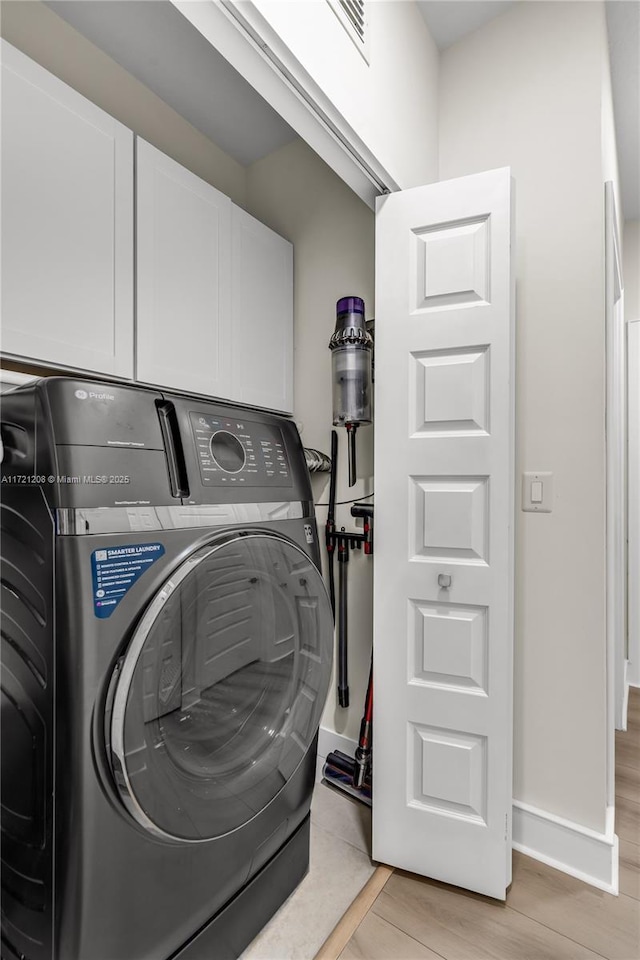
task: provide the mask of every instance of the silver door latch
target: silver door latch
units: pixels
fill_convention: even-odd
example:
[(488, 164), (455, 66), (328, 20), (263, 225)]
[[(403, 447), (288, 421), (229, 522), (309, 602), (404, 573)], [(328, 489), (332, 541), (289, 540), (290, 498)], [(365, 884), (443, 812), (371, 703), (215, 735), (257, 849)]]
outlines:
[(440, 574), (438, 576), (438, 582), (439, 586), (446, 589), (450, 587), (452, 582), (452, 575)]

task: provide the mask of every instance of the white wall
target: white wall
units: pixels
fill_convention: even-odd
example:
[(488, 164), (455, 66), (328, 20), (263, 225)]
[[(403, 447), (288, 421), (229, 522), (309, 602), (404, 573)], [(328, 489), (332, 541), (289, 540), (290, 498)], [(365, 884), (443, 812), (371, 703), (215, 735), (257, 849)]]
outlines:
[(605, 830), (606, 792), (605, 613), (605, 531), (604, 176), (602, 146), (602, 91), (607, 49), (603, 5), (595, 2), (520, 2), (442, 54), (440, 84), (440, 174), (441, 180), (510, 164), (516, 183), (517, 269), (517, 471), (552, 471), (555, 478), (555, 502), (552, 514), (521, 513), (517, 505), (514, 797), (522, 801), (598, 831)]
[(628, 573), (629, 595), (628, 625), (629, 637), (629, 664), (628, 679), (633, 685), (640, 686), (640, 221), (625, 221), (623, 236), (623, 268), (625, 311), (625, 319), (627, 324), (628, 374), (628, 505), (629, 541)]
[(625, 309), (625, 317), (628, 322), (640, 320), (640, 220), (633, 220), (624, 222), (623, 237), (623, 266)]
[(437, 179), (437, 116), (438, 52), (415, 2), (411, 0), (378, 0), (368, 3), (370, 42), (368, 63), (364, 60), (328, 3), (315, 0), (255, 0), (255, 7), (363, 142), (403, 189)]
[(150, 90), (38, 0), (13, 0), (2, 4), (0, 35), (27, 55), (142, 137), (240, 204), (245, 200), (245, 168), (197, 130)]
[[(294, 364), (295, 418), (301, 428), (303, 445), (329, 452), (332, 420), (330, 338), (335, 326), (335, 307), (338, 297), (353, 294), (365, 298), (367, 320), (374, 316), (374, 214), (303, 141), (296, 141), (247, 168), (247, 210), (294, 244)], [(344, 710), (337, 705), (334, 677), (322, 723), (323, 727), (357, 739), (370, 663), (372, 632), (372, 561), (356, 550), (349, 564), (349, 673), (351, 706)], [(372, 427), (361, 427), (358, 433), (358, 472), (361, 479), (352, 489), (347, 486), (346, 431), (339, 429), (339, 478), (336, 500), (343, 501), (372, 492)], [(328, 473), (312, 476), (316, 503), (328, 502)], [(337, 527), (355, 528), (348, 505), (337, 509)], [(326, 508), (317, 509), (323, 563), (327, 562), (323, 539)]]

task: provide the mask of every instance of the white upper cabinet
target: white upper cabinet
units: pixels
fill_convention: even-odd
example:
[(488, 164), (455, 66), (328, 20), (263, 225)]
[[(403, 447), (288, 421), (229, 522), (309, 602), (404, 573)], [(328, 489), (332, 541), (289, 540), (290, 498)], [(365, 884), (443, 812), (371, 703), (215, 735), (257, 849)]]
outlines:
[(134, 202), (134, 133), (6, 42), (2, 42), (2, 353), (51, 366), (99, 373), (285, 412), (293, 410), (293, 254), (291, 244), (239, 208), (226, 196), (145, 141), (136, 137), (136, 198)]
[(232, 400), (289, 413), (293, 412), (293, 248), (291, 244), (234, 204), (232, 210), (232, 361), (233, 381)]
[(229, 198), (144, 141), (137, 138), (137, 349), (136, 378), (140, 381), (291, 413), (293, 405), (293, 246), (231, 202)]
[(124, 377), (133, 376), (133, 136), (131, 131), (7, 43), (2, 43), (2, 348), (5, 353), (58, 365)]
[(137, 139), (137, 351), (136, 378), (143, 382), (225, 398), (231, 395), (231, 200), (142, 139)]

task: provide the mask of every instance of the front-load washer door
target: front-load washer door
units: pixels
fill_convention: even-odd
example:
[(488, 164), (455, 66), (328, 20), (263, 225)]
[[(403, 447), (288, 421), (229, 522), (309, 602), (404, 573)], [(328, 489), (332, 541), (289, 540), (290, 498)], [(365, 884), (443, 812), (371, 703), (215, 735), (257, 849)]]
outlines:
[(195, 551), (166, 581), (145, 612), (114, 675), (107, 733), (113, 775), (124, 804), (140, 824), (158, 836), (200, 842), (226, 834), (255, 817), (282, 790), (314, 740), (329, 685), (332, 649), (332, 618), (330, 605), (320, 573), (307, 554), (290, 540), (273, 533), (246, 532), (226, 535)]

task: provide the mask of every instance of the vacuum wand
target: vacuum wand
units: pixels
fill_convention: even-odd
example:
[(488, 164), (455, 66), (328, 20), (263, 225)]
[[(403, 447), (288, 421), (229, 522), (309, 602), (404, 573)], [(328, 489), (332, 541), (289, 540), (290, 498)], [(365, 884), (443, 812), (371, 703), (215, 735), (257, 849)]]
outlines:
[[(347, 532), (343, 526), (339, 531), (330, 530), (327, 522), (327, 547), (337, 548), (339, 568), (338, 651), (338, 699), (340, 707), (347, 707), (349, 703), (347, 648), (348, 627), (347, 616), (347, 575), (350, 549), (363, 549), (365, 555), (372, 555), (374, 542), (373, 525), (374, 507), (370, 504), (353, 504), (350, 511), (352, 516), (363, 520), (363, 533)], [(330, 783), (371, 806), (372, 756), (371, 747), (372, 741), (373, 669), (373, 663), (370, 669), (367, 691), (358, 744), (354, 758), (335, 750), (329, 754), (323, 768), (323, 777)]]
[[(344, 527), (336, 532), (333, 517), (333, 501), (330, 494), (330, 503), (325, 535), (329, 561), (329, 575), (330, 591), (335, 605), (335, 591), (333, 569), (333, 560), (336, 547), (339, 569), (339, 594), (337, 618), (334, 611), (334, 619), (337, 619), (338, 656), (338, 700), (340, 707), (349, 707), (348, 662), (348, 567), (350, 550), (363, 548), (365, 555), (371, 555), (373, 551), (373, 506), (368, 504), (360, 504), (351, 506), (351, 515), (355, 518), (363, 518), (363, 533), (346, 531)], [(333, 445), (334, 430), (332, 440), (332, 451)]]
[(348, 591), (347, 565), (349, 560), (349, 541), (341, 541), (338, 547), (339, 583), (338, 643), (338, 699), (340, 707), (345, 708), (349, 706), (348, 663)]
[(355, 766), (353, 778), (354, 787), (359, 790), (363, 787), (371, 762), (371, 738), (373, 695), (373, 661), (370, 670), (364, 712), (361, 723), (358, 746), (355, 753)]
[(338, 455), (338, 435), (334, 429), (331, 434), (331, 465), (330, 482), (329, 501), (325, 531), (325, 537), (328, 560), (328, 573), (330, 598), (333, 616), (335, 622), (335, 589), (334, 566), (335, 543), (334, 539), (335, 527), (335, 508)]
[(348, 465), (349, 487), (354, 486), (357, 479), (356, 456), (356, 432), (358, 425), (357, 423), (346, 423), (348, 447)]

